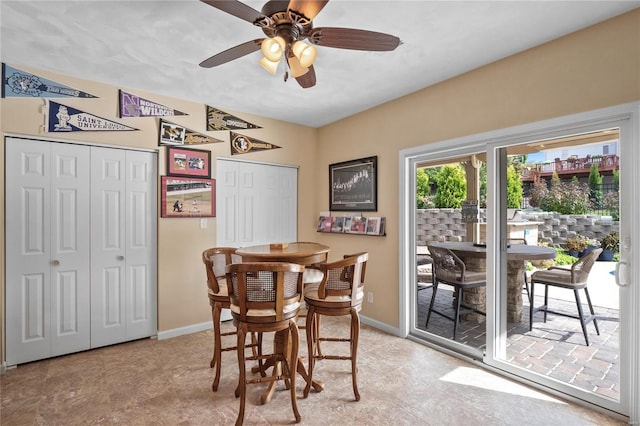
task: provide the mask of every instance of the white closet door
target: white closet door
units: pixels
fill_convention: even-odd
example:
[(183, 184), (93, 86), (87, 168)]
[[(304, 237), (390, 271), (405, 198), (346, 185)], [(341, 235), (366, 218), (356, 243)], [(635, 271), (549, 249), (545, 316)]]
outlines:
[[(295, 167), (280, 166), (222, 159), (218, 159), (216, 166), (216, 186), (217, 246), (237, 247), (276, 242), (289, 242), (297, 240), (297, 171)], [(231, 319), (230, 311), (225, 309), (222, 314), (221, 321)]]
[(297, 169), (292, 167), (219, 159), (217, 163), (216, 186), (217, 232), (218, 245), (236, 247), (277, 242), (288, 242), (297, 240)]
[(239, 163), (234, 161), (218, 160), (216, 164), (216, 199), (217, 245), (221, 247), (238, 247), (238, 224), (240, 221), (239, 213), (238, 186), (238, 179)]
[(89, 282), (89, 228), (88, 224), (89, 210), (88, 198), (89, 188), (88, 166), (89, 148), (36, 141), (6, 138), (6, 305), (7, 325), (6, 330), (7, 364), (12, 365), (89, 348), (89, 313), (88, 306)]
[(153, 335), (157, 332), (156, 221), (157, 216), (156, 155), (152, 153), (93, 147), (91, 152), (92, 164), (92, 252), (91, 271), (92, 275), (91, 294), (91, 347), (97, 347)]
[(156, 235), (157, 201), (156, 178), (156, 158), (153, 153), (129, 151), (126, 154), (126, 215), (126, 237), (125, 244), (126, 286), (125, 305), (126, 339), (130, 340), (155, 335), (157, 331), (157, 318)]
[(90, 192), (89, 169), (90, 159), (89, 148), (65, 144), (52, 144), (51, 187), (51, 251), (52, 259), (51, 290), (52, 356), (56, 356), (89, 348), (90, 334), (90, 307), (88, 302), (90, 297), (90, 244), (89, 240), (90, 224), (89, 204)]
[(93, 147), (91, 158), (91, 179), (92, 183), (91, 206), (92, 217), (91, 228), (91, 254), (91, 348), (126, 341), (125, 302), (126, 293), (125, 282), (126, 278), (125, 203), (126, 172), (125, 167), (125, 150)]

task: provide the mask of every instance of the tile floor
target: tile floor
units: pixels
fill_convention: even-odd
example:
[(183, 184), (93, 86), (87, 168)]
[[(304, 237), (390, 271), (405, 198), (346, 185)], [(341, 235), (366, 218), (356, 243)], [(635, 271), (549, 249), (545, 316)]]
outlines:
[[(239, 402), (233, 395), (237, 379), (236, 354), (231, 352), (223, 353), (222, 378), (217, 394), (210, 389), (213, 372), (209, 367), (212, 347), (212, 331), (205, 331), (164, 340), (146, 339), (22, 365), (0, 376), (0, 425), (92, 425), (96, 424), (149, 425), (223, 425), (235, 423)], [(359, 349), (359, 383), (362, 401), (354, 402), (349, 372), (349, 362), (324, 360), (317, 363), (314, 377), (324, 381), (326, 389), (322, 393), (312, 392), (306, 399), (302, 398), (303, 382), (298, 379), (297, 386), (302, 424), (311, 425), (560, 425), (625, 425), (623, 421), (520, 385), (485, 371), (463, 361), (408, 340), (395, 337), (363, 324)], [(264, 384), (249, 386), (245, 424), (273, 425), (294, 423), (288, 392), (280, 385), (272, 401), (263, 407), (258, 404)], [(323, 318), (323, 329), (347, 334), (348, 327), (346, 319)], [(330, 349), (346, 353), (346, 344), (324, 345), (325, 354)], [(225, 322), (223, 327), (230, 330), (233, 324)], [(306, 355), (306, 346), (302, 346), (301, 353)]]

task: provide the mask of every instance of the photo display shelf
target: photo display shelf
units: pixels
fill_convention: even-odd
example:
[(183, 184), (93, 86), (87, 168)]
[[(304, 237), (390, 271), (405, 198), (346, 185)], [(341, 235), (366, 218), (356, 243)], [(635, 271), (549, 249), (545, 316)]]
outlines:
[(381, 236), (386, 236), (386, 218), (379, 216), (335, 216), (320, 214), (317, 225), (317, 232), (330, 233), (351, 234)]

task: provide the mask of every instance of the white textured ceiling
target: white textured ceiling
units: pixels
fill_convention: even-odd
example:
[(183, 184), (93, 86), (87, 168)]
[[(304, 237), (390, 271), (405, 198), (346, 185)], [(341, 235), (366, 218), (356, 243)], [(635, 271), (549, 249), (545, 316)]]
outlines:
[[(257, 63), (262, 56), (257, 52), (218, 67), (206, 69), (197, 66), (203, 59), (243, 42), (264, 36), (259, 28), (196, 0), (164, 1), (1, 1), (0, 5), (1, 39), (1, 61), (18, 67), (23, 65), (106, 83), (130, 90), (137, 89), (203, 103), (223, 109), (237, 110), (315, 127), (324, 125), (620, 14), (640, 6), (640, 1), (359, 1), (331, 0), (314, 20), (314, 27), (349, 27), (389, 33), (400, 37), (403, 44), (393, 52), (367, 52), (319, 47), (315, 65), (317, 86), (303, 90), (293, 78), (284, 83), (281, 72), (275, 77), (263, 70)], [(259, 11), (264, 2), (251, 0), (245, 3)]]

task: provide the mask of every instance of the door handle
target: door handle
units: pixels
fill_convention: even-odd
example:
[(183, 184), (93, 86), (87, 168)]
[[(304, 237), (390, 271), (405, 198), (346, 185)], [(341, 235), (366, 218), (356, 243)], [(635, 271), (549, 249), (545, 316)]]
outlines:
[(52, 265), (57, 266), (61, 263), (60, 262), (59, 260), (52, 260), (51, 263)]
[(615, 271), (615, 283), (620, 287), (624, 287), (628, 286), (628, 283), (623, 283), (621, 279), (620, 278), (622, 269), (622, 265), (625, 265), (626, 268), (626, 262), (619, 262), (616, 264)]
[(121, 261), (124, 260), (124, 256), (120, 255), (121, 256), (117, 256), (117, 260)]

